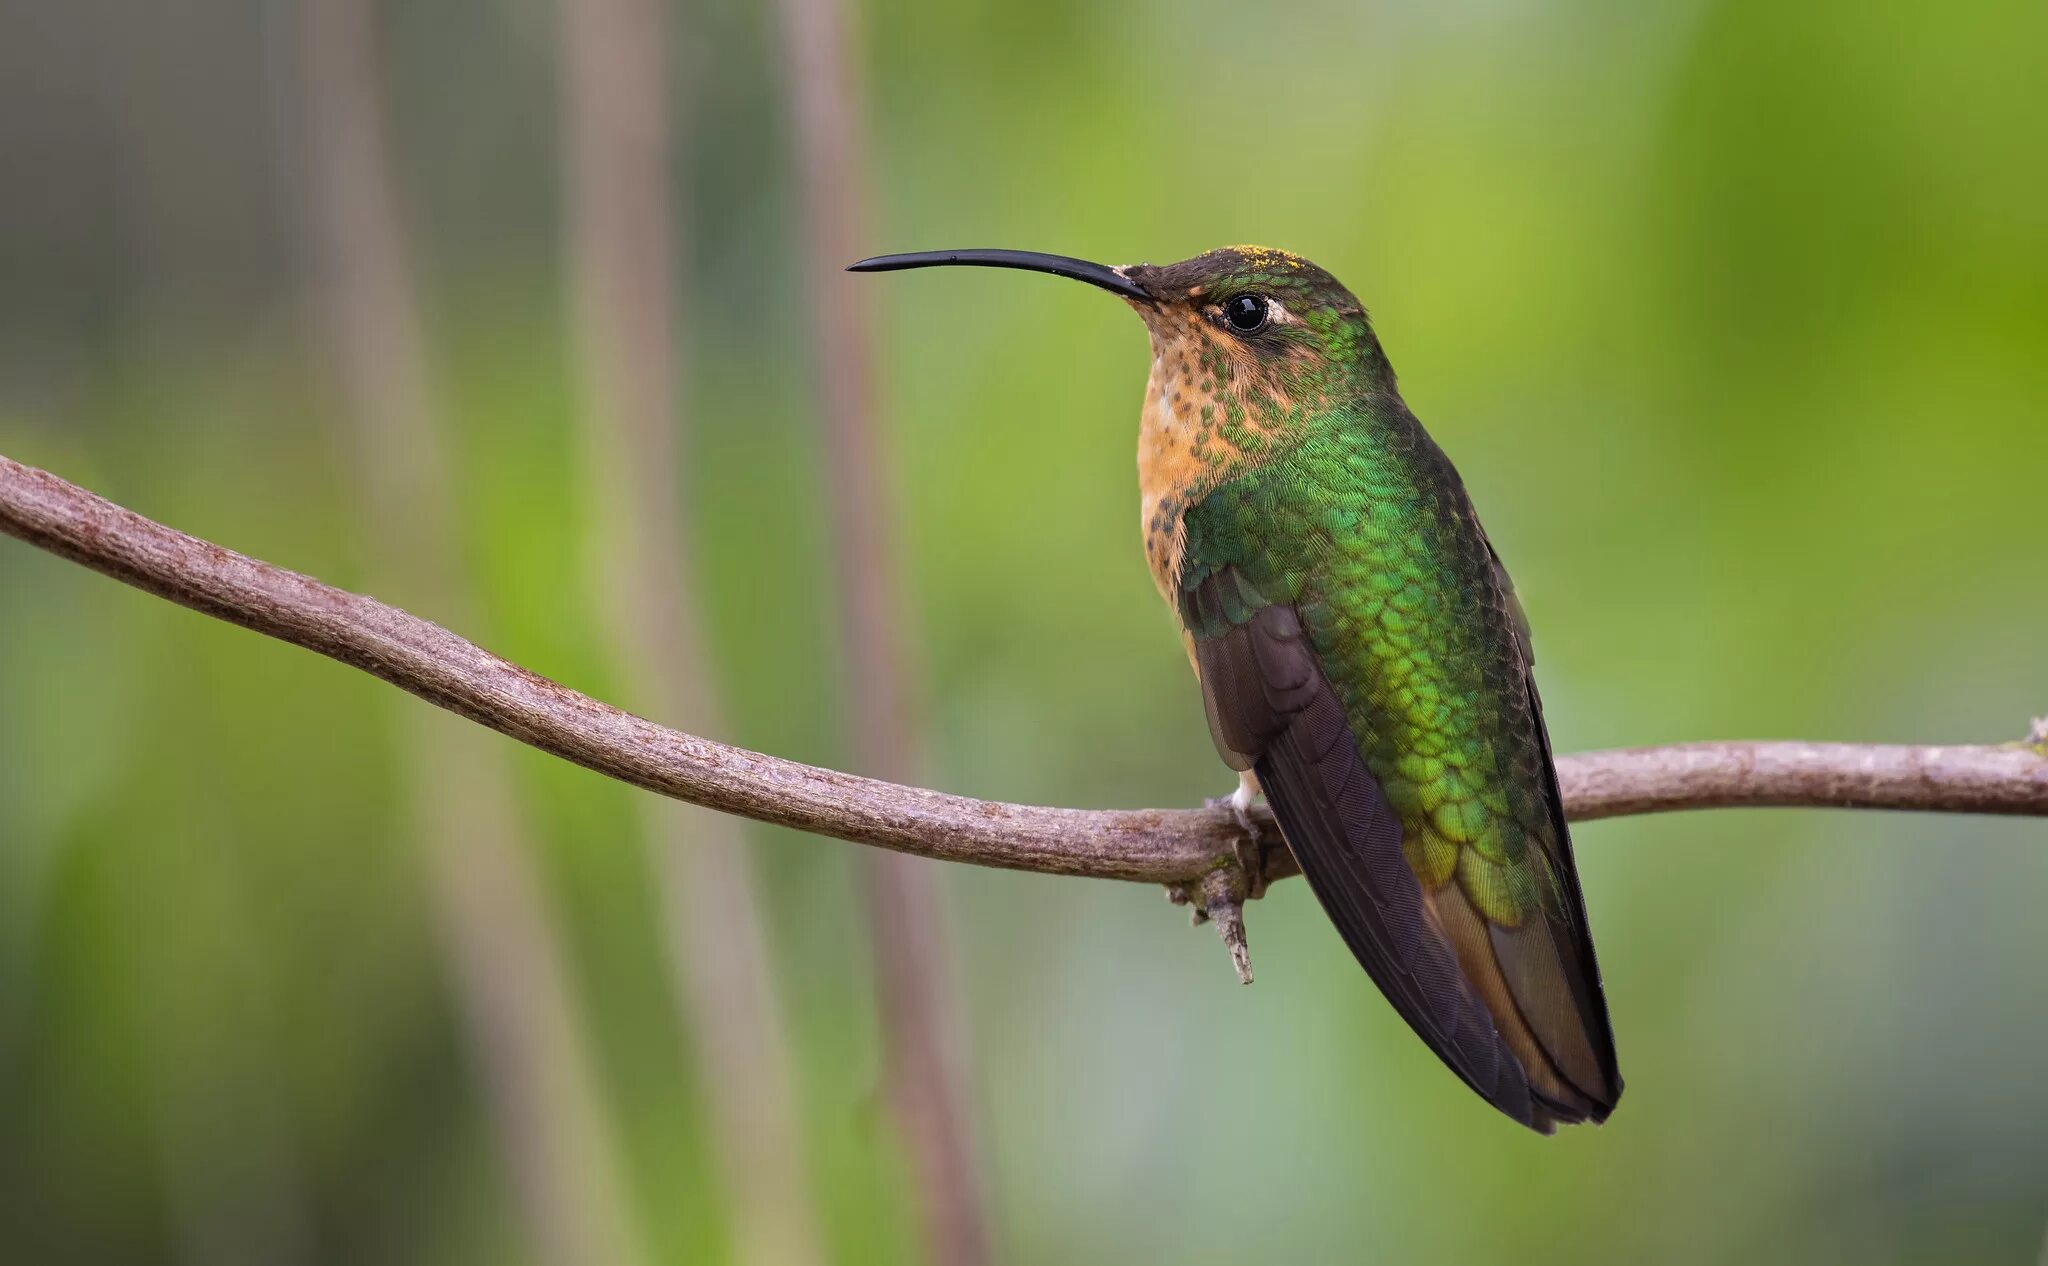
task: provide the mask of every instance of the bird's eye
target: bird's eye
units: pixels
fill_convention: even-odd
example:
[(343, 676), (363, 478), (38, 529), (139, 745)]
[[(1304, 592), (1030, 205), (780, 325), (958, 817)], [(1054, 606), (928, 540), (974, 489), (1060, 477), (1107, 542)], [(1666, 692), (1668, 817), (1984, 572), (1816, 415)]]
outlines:
[(1264, 328), (1269, 320), (1269, 302), (1265, 297), (1254, 294), (1238, 295), (1224, 304), (1224, 317), (1232, 329), (1241, 334), (1253, 334)]

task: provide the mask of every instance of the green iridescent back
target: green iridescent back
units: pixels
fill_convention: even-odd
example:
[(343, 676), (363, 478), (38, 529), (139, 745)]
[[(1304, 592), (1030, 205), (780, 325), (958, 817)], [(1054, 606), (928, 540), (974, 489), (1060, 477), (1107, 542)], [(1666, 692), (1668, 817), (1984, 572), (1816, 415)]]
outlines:
[(1402, 823), (1406, 857), (1427, 888), (1456, 879), (1476, 909), (1498, 925), (1517, 926), (1540, 904), (1557, 913), (1565, 905), (1547, 852), (1556, 847), (1545, 742), (1532, 708), (1526, 641), (1514, 600), (1453, 466), (1394, 395), (1304, 418), (1281, 450), (1216, 488), (1186, 510), (1182, 586), (1188, 592), (1219, 567), (1235, 566), (1267, 602), (1294, 604), (1345, 711), (1363, 757)]

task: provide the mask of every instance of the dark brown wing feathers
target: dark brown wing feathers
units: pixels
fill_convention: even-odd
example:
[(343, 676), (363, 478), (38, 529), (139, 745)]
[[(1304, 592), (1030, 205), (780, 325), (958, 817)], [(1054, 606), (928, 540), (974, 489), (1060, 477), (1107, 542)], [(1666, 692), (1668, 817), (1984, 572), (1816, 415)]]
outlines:
[[(1343, 708), (1292, 606), (1265, 604), (1233, 568), (1224, 566), (1202, 580), (1187, 594), (1196, 661), (1216, 748), (1235, 769), (1253, 768), (1309, 884), (1356, 958), (1406, 1021), (1456, 1074), (1508, 1116), (1547, 1133), (1556, 1121), (1603, 1120), (1621, 1084), (1613, 1069), (1611, 1039), (1589, 1044), (1584, 1019), (1595, 1016), (1604, 1039), (1607, 1021), (1594, 970), (1568, 844), (1563, 844), (1564, 925), (1532, 919), (1516, 930), (1488, 926), (1453, 884), (1427, 893), (1403, 853), (1401, 824), (1363, 758)], [(1584, 971), (1566, 970), (1560, 951), (1580, 957)]]
[[(1309, 646), (1293, 607), (1280, 605), (1261, 607), (1242, 623), (1204, 623), (1221, 634), (1196, 638), (1196, 657), (1219, 750), (1249, 760), (1311, 887), (1359, 962), (1408, 1023), (1455, 1073), (1509, 1116), (1539, 1128), (1540, 1108), (1532, 1101), (1519, 1064), (1483, 1007), (1465, 987), (1460, 966), (1403, 855), (1401, 827), (1362, 758), (1339, 701)], [(1236, 581), (1228, 568), (1204, 580), (1193, 596), (1199, 613), (1221, 615), (1221, 597), (1201, 591)]]
[[(1495, 583), (1509, 610), (1520, 653), (1531, 718), (1540, 749), (1541, 775), (1551, 830), (1548, 843), (1547, 873), (1556, 879), (1562, 900), (1546, 904), (1544, 925), (1550, 933), (1549, 957), (1499, 944), (1508, 930), (1493, 928), (1497, 957), (1506, 967), (1524, 1009), (1559, 1018), (1558, 1027), (1538, 1033), (1557, 1067), (1596, 1105), (1591, 1119), (1603, 1121), (1618, 1100), (1623, 1088), (1601, 979), (1539, 692), (1533, 677), (1534, 654), (1530, 626), (1512, 581), (1490, 540), (1485, 540)], [(1573, 1004), (1569, 1010), (1558, 1001), (1547, 1007), (1532, 1008), (1529, 999), (1555, 990), (1560, 979)], [(1547, 963), (1556, 965), (1550, 974), (1538, 970)], [(1534, 940), (1525, 927), (1521, 940)]]

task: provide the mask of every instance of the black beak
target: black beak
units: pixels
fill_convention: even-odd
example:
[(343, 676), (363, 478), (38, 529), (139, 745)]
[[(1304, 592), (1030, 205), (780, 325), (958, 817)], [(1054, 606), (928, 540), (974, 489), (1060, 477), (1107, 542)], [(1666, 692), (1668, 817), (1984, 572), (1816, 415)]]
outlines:
[(973, 265), (1043, 272), (1092, 284), (1128, 299), (1150, 302), (1153, 297), (1113, 267), (1063, 256), (1005, 249), (981, 249), (927, 252), (881, 256), (863, 260), (849, 266), (847, 271), (880, 272), (949, 265)]

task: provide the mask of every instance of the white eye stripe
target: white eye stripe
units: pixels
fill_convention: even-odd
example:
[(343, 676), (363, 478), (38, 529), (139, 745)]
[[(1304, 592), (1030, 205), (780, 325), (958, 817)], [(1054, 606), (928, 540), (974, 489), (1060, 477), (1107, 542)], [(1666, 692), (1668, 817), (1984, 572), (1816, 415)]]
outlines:
[(1268, 297), (1267, 304), (1267, 320), (1270, 325), (1277, 325), (1295, 323), (1299, 320), (1278, 301)]

